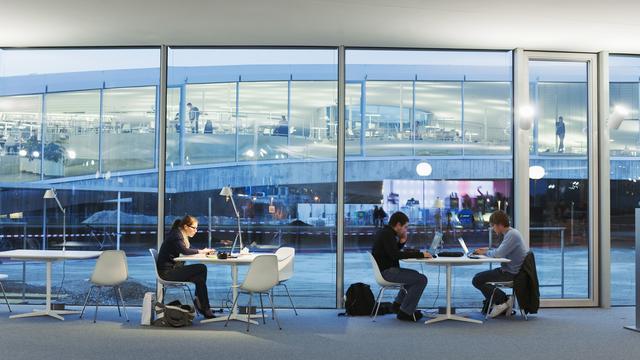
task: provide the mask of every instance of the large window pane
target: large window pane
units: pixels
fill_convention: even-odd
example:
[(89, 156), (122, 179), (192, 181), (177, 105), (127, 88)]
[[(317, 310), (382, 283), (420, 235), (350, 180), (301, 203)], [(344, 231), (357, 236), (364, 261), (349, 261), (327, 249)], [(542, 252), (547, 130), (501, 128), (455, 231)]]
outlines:
[[(423, 51), (347, 50), (346, 139), (347, 143), (345, 217), (345, 288), (355, 282), (375, 283), (368, 255), (376, 229), (373, 219), (373, 207), (382, 207), (388, 216), (397, 211), (402, 211), (410, 217), (409, 246), (422, 249), (428, 248), (437, 231), (443, 233), (446, 248), (459, 250), (456, 238), (462, 236), (471, 247), (494, 245), (499, 241), (488, 232), (488, 215), (499, 208), (512, 213), (513, 196), (512, 189), (513, 168), (511, 149), (511, 53)], [(489, 265), (455, 268), (453, 284), (466, 284), (454, 287), (454, 306), (480, 306), (483, 296), (470, 285), (474, 273), (488, 269)], [(445, 304), (445, 274), (436, 267), (400, 264), (424, 273), (429, 279), (429, 284), (421, 299), (420, 307), (441, 306)], [(420, 176), (415, 168), (421, 161), (431, 164), (432, 174)]]
[(635, 221), (635, 209), (640, 206), (640, 177), (638, 176), (640, 168), (640, 123), (638, 110), (640, 106), (639, 86), (640, 72), (640, 56), (610, 56), (610, 113), (620, 112), (623, 119), (619, 127), (610, 130), (610, 193), (611, 215), (610, 219), (611, 235), (611, 299), (613, 305), (635, 305), (635, 234), (638, 225)]
[[(157, 206), (157, 172), (154, 167), (157, 114), (157, 88), (159, 84), (159, 49), (108, 49), (0, 50), (0, 197), (0, 250), (23, 249), (61, 249), (66, 239), (66, 248), (74, 250), (124, 250), (128, 256), (129, 278), (122, 291), (128, 305), (140, 305), (143, 292), (155, 290), (155, 277), (147, 248), (156, 246)], [(22, 262), (2, 260), (0, 271), (9, 275), (9, 280), (4, 283), (11, 300), (37, 304), (45, 302), (42, 296), (45, 289), (45, 264), (34, 261)], [(93, 270), (95, 260), (53, 263), (53, 292), (61, 288), (59, 301), (73, 305), (81, 305), (88, 290), (87, 279)], [(43, 199), (45, 190), (55, 188), (64, 215), (55, 199)], [(100, 301), (115, 306), (115, 300), (108, 296)]]
[[(229, 251), (228, 240), (233, 241), (236, 235), (237, 222), (232, 203), (219, 195), (223, 186), (230, 186), (233, 190), (233, 198), (239, 212), (243, 243), (253, 252), (268, 253), (283, 245), (296, 248), (295, 276), (287, 283), (295, 304), (301, 307), (335, 307), (336, 186), (337, 90), (337, 51), (317, 49), (170, 49), (169, 80), (171, 99), (167, 133), (171, 135), (167, 157), (173, 161), (167, 163), (167, 195), (165, 202), (167, 226), (176, 218), (188, 213), (198, 217), (200, 230), (191, 242), (195, 247), (209, 246)], [(231, 281), (228, 267), (209, 265), (209, 289), (212, 305), (230, 305), (228, 291)], [(199, 108), (198, 127), (196, 132), (193, 107)], [(289, 306), (288, 301), (277, 296), (277, 306)]]

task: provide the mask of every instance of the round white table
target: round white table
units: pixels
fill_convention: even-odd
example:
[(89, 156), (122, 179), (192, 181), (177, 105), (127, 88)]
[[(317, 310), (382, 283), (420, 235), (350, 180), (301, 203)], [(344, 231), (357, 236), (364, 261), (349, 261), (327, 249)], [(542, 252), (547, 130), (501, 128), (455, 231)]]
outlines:
[(10, 319), (27, 317), (42, 316), (50, 316), (61, 320), (65, 320), (61, 315), (80, 313), (79, 311), (59, 310), (53, 310), (51, 307), (51, 283), (52, 263), (56, 261), (67, 260), (79, 260), (96, 258), (101, 255), (102, 251), (79, 251), (57, 250), (13, 250), (9, 251), (0, 252), (0, 258), (7, 258), (24, 261), (26, 260), (41, 261), (46, 263), (46, 309), (38, 310), (28, 313), (10, 316)]
[(453, 320), (476, 323), (482, 323), (482, 321), (468, 318), (463, 316), (457, 315), (451, 313), (451, 290), (452, 268), (454, 266), (462, 266), (475, 265), (487, 263), (503, 263), (510, 262), (510, 260), (503, 258), (495, 258), (484, 256), (478, 256), (478, 258), (470, 258), (466, 256), (460, 257), (438, 257), (434, 259), (404, 259), (403, 262), (410, 263), (420, 263), (430, 265), (446, 266), (446, 313), (437, 315), (435, 318), (425, 321), (425, 324), (430, 324), (446, 320)]

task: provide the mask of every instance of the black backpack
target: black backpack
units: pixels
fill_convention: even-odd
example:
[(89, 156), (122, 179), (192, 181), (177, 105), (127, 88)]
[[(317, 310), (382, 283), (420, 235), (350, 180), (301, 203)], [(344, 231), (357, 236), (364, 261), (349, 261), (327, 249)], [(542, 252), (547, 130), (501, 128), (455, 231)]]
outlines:
[(374, 296), (368, 284), (360, 283), (355, 283), (350, 285), (346, 293), (346, 300), (345, 304), (346, 314), (352, 316), (371, 315), (375, 302)]
[(189, 305), (183, 305), (177, 300), (165, 305), (165, 304), (158, 302), (155, 305), (156, 318), (153, 322), (153, 326), (170, 327), (178, 327), (191, 326), (195, 317), (195, 309)]

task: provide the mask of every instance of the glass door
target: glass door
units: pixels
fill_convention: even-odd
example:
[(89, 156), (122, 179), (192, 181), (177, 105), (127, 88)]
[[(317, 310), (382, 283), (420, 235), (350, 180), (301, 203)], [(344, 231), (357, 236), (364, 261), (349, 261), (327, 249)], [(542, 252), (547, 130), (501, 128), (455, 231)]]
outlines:
[(526, 67), (526, 71), (520, 73), (520, 94), (525, 100), (521, 110), (520, 131), (527, 128), (529, 140), (528, 151), (521, 150), (521, 160), (528, 161), (529, 213), (528, 218), (530, 247), (535, 252), (542, 304), (548, 306), (597, 306), (597, 284), (593, 277), (597, 272), (597, 236), (598, 232), (597, 195), (597, 122), (593, 119), (597, 116), (596, 89), (597, 55), (529, 52), (523, 52), (523, 59), (519, 64)]

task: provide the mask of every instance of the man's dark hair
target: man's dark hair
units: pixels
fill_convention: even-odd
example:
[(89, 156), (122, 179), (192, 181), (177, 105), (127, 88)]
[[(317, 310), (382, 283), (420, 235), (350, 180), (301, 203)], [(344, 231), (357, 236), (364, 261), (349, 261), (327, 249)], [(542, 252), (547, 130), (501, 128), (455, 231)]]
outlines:
[(190, 102), (185, 105), (187, 106), (192, 106), (192, 102), (191, 104)]
[(499, 210), (492, 213), (489, 220), (490, 224), (499, 224), (509, 228), (510, 225), (509, 218), (507, 214), (503, 211)]
[(392, 214), (387, 224), (391, 227), (395, 227), (396, 224), (405, 225), (408, 221), (409, 223), (409, 219), (405, 213), (399, 211)]

